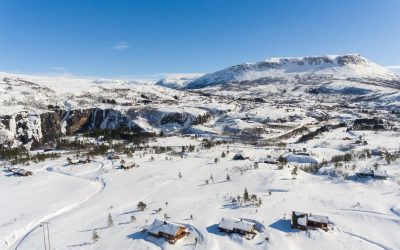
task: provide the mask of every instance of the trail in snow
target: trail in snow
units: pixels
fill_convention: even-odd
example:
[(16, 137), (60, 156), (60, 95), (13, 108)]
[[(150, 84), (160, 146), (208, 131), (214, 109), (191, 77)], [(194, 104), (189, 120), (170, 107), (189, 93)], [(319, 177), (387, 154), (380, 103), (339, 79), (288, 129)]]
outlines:
[[(106, 184), (103, 179), (98, 178), (98, 177), (94, 179), (76, 176), (66, 173), (50, 170), (48, 170), (48, 171), (73, 177), (73, 178), (77, 178), (91, 181), (95, 181), (99, 184), (99, 188), (92, 194), (77, 204), (73, 204), (70, 206), (65, 207), (61, 209), (42, 218), (36, 222), (30, 224), (35, 224), (35, 226), (34, 226), (29, 230), (18, 240), (16, 244), (15, 243), (10, 246), (9, 248), (10, 250), (14, 244), (15, 246), (15, 250), (19, 249), (19, 248), (22, 244), (36, 229), (40, 227), (40, 223), (44, 221), (48, 222), (62, 215), (65, 215), (69, 213), (74, 212), (81, 208), (88, 202), (93, 198), (103, 191), (105, 188)], [(93, 171), (91, 172), (96, 172), (104, 167), (104, 164), (100, 162), (96, 162), (100, 164), (100, 167)]]
[(362, 236), (346, 231), (342, 231), (345, 233), (353, 237), (355, 237), (367, 242), (374, 245), (386, 250), (393, 250), (393, 249), (382, 244), (371, 240)]

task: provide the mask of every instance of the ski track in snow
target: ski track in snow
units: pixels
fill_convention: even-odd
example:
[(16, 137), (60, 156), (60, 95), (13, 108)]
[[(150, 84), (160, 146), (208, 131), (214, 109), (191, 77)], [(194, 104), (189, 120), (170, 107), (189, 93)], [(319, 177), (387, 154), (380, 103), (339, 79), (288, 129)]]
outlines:
[(393, 249), (382, 244), (371, 240), (367, 238), (361, 236), (347, 231), (342, 231), (345, 233), (353, 237), (359, 238), (360, 239), (364, 241), (379, 247), (386, 250), (393, 250)]
[[(61, 209), (44, 217), (36, 222), (31, 223), (24, 228), (28, 228), (32, 224), (36, 224), (31, 229), (25, 232), (23, 236), (21, 236), (19, 240), (15, 241), (18, 242), (13, 244), (8, 248), (12, 249), (14, 244), (15, 246), (14, 250), (18, 250), (19, 248), (24, 242), (36, 229), (40, 227), (40, 223), (46, 221), (48, 222), (55, 219), (59, 216), (74, 212), (81, 208), (92, 199), (99, 194), (105, 189), (106, 185), (103, 179), (97, 177), (94, 179), (89, 178), (85, 178), (62, 172), (50, 170), (48, 171), (69, 176), (75, 178), (86, 180), (91, 181), (89, 182), (95, 181), (99, 184), (99, 188), (92, 194), (77, 204), (72, 204)], [(103, 163), (95, 161), (92, 161), (100, 164), (100, 167), (92, 171), (93, 172), (98, 171), (104, 167)], [(90, 172), (84, 173), (86, 174)]]

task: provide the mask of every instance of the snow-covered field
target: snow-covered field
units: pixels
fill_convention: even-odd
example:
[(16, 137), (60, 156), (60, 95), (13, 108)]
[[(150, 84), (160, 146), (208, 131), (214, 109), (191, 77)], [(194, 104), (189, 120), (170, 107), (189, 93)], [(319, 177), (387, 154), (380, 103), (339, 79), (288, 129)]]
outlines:
[[(100, 156), (90, 164), (72, 166), (66, 165), (65, 157), (26, 167), (35, 173), (29, 177), (15, 177), (3, 172), (0, 178), (1, 205), (0, 228), (3, 249), (43, 249), (43, 231), (38, 225), (42, 221), (49, 222), (52, 249), (254, 249), (399, 249), (400, 211), (400, 174), (399, 161), (382, 167), (388, 172), (390, 177), (386, 180), (358, 179), (346, 179), (324, 175), (314, 175), (299, 170), (295, 180), (292, 175), (293, 163), (280, 169), (274, 164), (258, 163), (258, 168), (253, 167), (255, 162), (268, 155), (275, 157), (284, 153), (285, 149), (265, 148), (239, 144), (223, 144), (210, 149), (204, 149), (199, 146), (201, 140), (177, 137), (169, 137), (153, 141), (149, 145), (172, 146), (195, 145), (197, 150), (185, 154), (183, 158), (166, 154), (154, 154), (137, 151), (131, 158), (139, 167), (124, 171), (116, 168), (117, 164)], [(166, 213), (171, 221), (186, 225), (191, 234), (173, 245), (147, 235), (141, 231), (156, 218), (163, 219)], [(227, 235), (218, 231), (217, 225), (222, 217), (243, 218), (253, 220), (264, 226), (253, 240), (248, 240), (236, 234)], [(298, 231), (290, 227), (291, 211), (309, 212), (328, 216), (333, 228), (327, 232), (320, 230)], [(262, 199), (261, 207), (232, 204), (231, 198), (243, 194), (245, 188)], [(239, 152), (250, 159), (242, 161), (232, 161), (233, 155)], [(314, 147), (311, 154), (319, 159), (323, 158), (324, 151)], [(334, 131), (325, 135), (332, 141), (342, 136), (339, 132)], [(94, 245), (91, 238), (93, 229), (97, 231), (101, 238)], [(147, 210), (139, 211), (136, 206), (140, 200), (147, 204)], [(113, 227), (107, 227), (107, 217), (110, 212), (114, 221)], [(378, 134), (365, 135), (368, 140)], [(369, 164), (380, 159), (371, 157)], [(130, 222), (131, 215), (136, 217), (136, 222)], [(214, 163), (214, 158), (219, 158), (220, 162)], [(226, 158), (220, 157), (224, 150)], [(227, 182), (227, 174), (231, 180)]]
[[(32, 156), (61, 145), (59, 153), (61, 157), (54, 160), (31, 160), (28, 165), (15, 165), (33, 172), (29, 177), (12, 176), (8, 163), (0, 159), (0, 249), (44, 249), (43, 228), (40, 222), (48, 222), (51, 249), (311, 249), (400, 249), (400, 144), (399, 100), (400, 76), (357, 55), (337, 56), (269, 59), (258, 63), (237, 65), (211, 74), (171, 75), (158, 82), (18, 75), (0, 72), (0, 153), (5, 160), (15, 147), (27, 149)], [(186, 226), (190, 234), (173, 245), (148, 235), (145, 231), (155, 218), (168, 220)], [(291, 228), (291, 211), (305, 212), (329, 217), (329, 231), (317, 230), (300, 231)], [(258, 232), (254, 239), (220, 232), (217, 227), (222, 217), (244, 219), (255, 223)], [(77, 153), (84, 154), (109, 147), (118, 151), (126, 166), (137, 165), (129, 170), (121, 170), (121, 160), (108, 160), (103, 150), (87, 164), (69, 165), (67, 157), (74, 158)], [(355, 174), (366, 169), (387, 173), (387, 179), (361, 178)], [(244, 190), (254, 197), (253, 203), (243, 202)], [(140, 211), (137, 206), (139, 202), (147, 203), (147, 209)], [(94, 230), (101, 237), (94, 243), (92, 238)], [(236, 154), (242, 154), (245, 160), (232, 160)], [(114, 224), (109, 226), (109, 214)]]

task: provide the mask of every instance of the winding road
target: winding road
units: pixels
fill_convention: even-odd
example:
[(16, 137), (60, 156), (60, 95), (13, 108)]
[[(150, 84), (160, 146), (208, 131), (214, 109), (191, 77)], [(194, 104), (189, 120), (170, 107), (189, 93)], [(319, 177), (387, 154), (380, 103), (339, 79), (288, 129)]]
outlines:
[[(106, 184), (103, 179), (98, 177), (94, 178), (86, 178), (70, 174), (52, 170), (52, 168), (47, 168), (47, 172), (48, 171), (69, 176), (75, 178), (86, 180), (92, 182), (94, 181), (98, 183), (98, 187), (96, 191), (77, 204), (70, 206), (65, 207), (53, 213), (49, 214), (37, 221), (32, 223), (25, 227), (26, 232), (18, 239), (17, 239), (15, 243), (11, 245), (8, 249), (13, 249), (18, 250), (22, 245), (36, 229), (40, 227), (41, 223), (45, 221), (48, 222), (55, 219), (60, 216), (69, 214), (75, 212), (81, 208), (91, 200), (105, 190)], [(98, 168), (93, 171), (84, 173), (87, 174), (92, 173), (101, 170), (104, 166), (102, 162), (92, 161), (100, 164), (99, 168)], [(29, 230), (29, 225), (34, 225)]]

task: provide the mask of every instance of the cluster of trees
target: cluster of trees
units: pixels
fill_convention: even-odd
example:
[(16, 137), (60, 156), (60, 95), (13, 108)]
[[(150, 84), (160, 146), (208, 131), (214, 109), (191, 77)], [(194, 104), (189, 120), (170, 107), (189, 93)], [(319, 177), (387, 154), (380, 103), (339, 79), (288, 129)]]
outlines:
[(232, 199), (232, 203), (235, 204), (242, 206), (245, 205), (249, 205), (258, 206), (258, 207), (262, 205), (262, 199), (255, 194), (249, 194), (247, 190), (247, 188), (246, 187), (242, 196), (238, 195), (237, 197), (233, 198)]
[(42, 162), (46, 160), (47, 159), (56, 159), (60, 157), (60, 154), (54, 153), (43, 153), (29, 154), (29, 151), (25, 149), (27, 148), (22, 147), (14, 148), (6, 148), (0, 147), (0, 160), (8, 161), (12, 164), (23, 164), (28, 163), (32, 161), (37, 163), (38, 162)]

